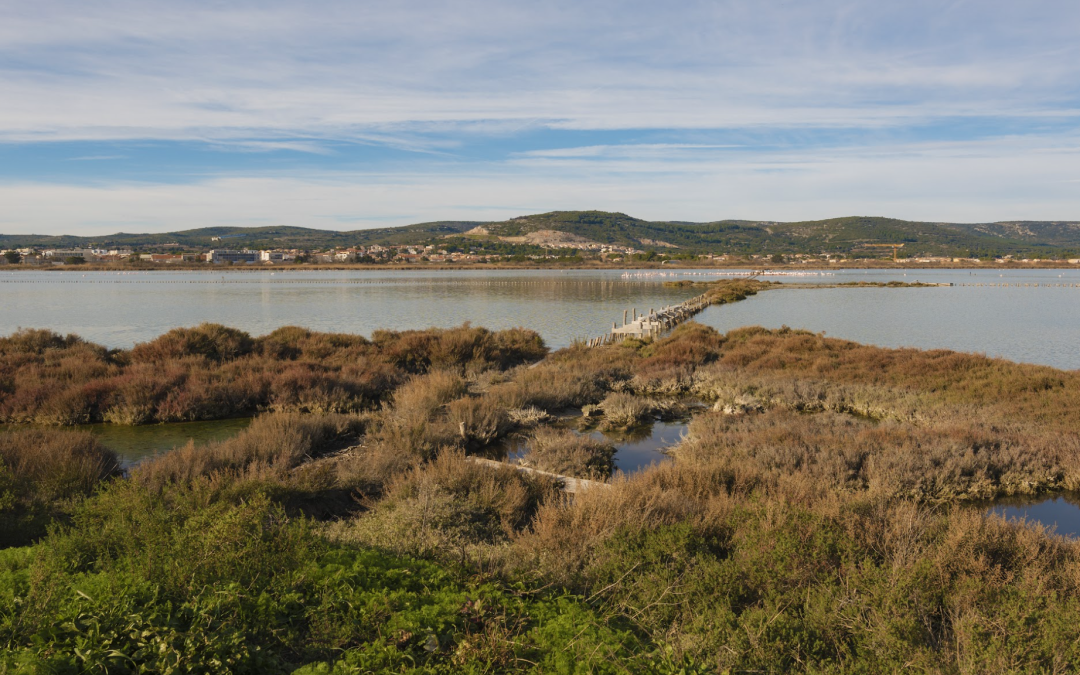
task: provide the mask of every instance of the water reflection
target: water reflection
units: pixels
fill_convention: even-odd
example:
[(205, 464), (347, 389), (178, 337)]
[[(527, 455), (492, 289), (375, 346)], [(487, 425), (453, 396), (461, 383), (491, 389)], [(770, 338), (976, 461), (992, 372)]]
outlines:
[(671, 457), (664, 452), (679, 443), (685, 435), (688, 424), (686, 421), (655, 421), (650, 425), (642, 426), (623, 432), (610, 432), (594, 431), (589, 434), (595, 438), (612, 442), (617, 449), (614, 459), (617, 470), (630, 474), (635, 473), (652, 465), (671, 461)]
[[(616, 470), (629, 474), (635, 473), (653, 465), (671, 461), (671, 457), (665, 451), (678, 444), (686, 434), (688, 420), (670, 421), (656, 421), (624, 431), (602, 431), (594, 429), (579, 430), (578, 425), (582, 417), (563, 418), (556, 426), (568, 429), (579, 435), (586, 435), (601, 441), (611, 442), (616, 448), (614, 460)], [(528, 436), (515, 434), (487, 454), (489, 458), (514, 462), (522, 457), (528, 449)]]
[(77, 428), (91, 431), (98, 437), (102, 444), (116, 452), (120, 458), (123, 466), (128, 467), (144, 459), (185, 445), (191, 441), (200, 444), (227, 439), (237, 434), (250, 424), (251, 418), (238, 418), (234, 419), (138, 426), (134, 427), (108, 424), (85, 425)]
[(999, 516), (1009, 520), (1024, 520), (1037, 523), (1054, 528), (1056, 534), (1075, 538), (1080, 537), (1080, 495), (1059, 494), (1050, 498), (1033, 498), (1013, 497), (997, 500), (993, 506), (987, 510), (987, 514)]
[[(0, 300), (4, 319), (0, 335), (24, 326), (72, 332), (110, 347), (128, 347), (174, 328), (214, 320), (260, 335), (289, 323), (323, 331), (369, 334), (377, 328), (408, 329), (455, 326), (467, 321), (495, 329), (523, 326), (538, 330), (551, 347), (565, 347), (576, 338), (604, 335), (628, 308), (642, 311), (682, 301), (701, 292), (697, 287), (664, 287), (663, 281), (717, 279), (716, 273), (699, 270), (382, 270), (370, 271), (241, 271), (70, 272), (36, 271), (0, 272)], [(789, 326), (886, 347), (947, 348), (1066, 368), (1080, 368), (1080, 313), (1073, 311), (1080, 296), (1080, 270), (897, 270), (834, 270), (820, 276), (771, 278), (800, 284), (863, 281), (915, 281), (954, 283), (953, 287), (898, 289), (863, 288), (769, 291), (744, 302), (707, 309), (697, 320), (725, 331), (745, 325)], [(1008, 282), (1007, 288), (985, 286)]]
[(700, 289), (664, 287), (662, 280), (624, 280), (620, 270), (462, 271), (301, 272), (159, 272), (122, 275), (99, 272), (77, 277), (68, 273), (34, 272), (0, 275), (0, 306), (4, 306), (4, 334), (21, 326), (72, 332), (109, 347), (126, 347), (152, 338), (172, 328), (213, 321), (263, 335), (283, 325), (298, 325), (318, 331), (370, 334), (377, 329), (399, 330), (457, 326), (465, 322), (496, 329), (524, 326), (538, 331), (552, 348), (565, 347), (575, 339), (605, 335), (628, 308), (642, 312), (680, 302), (700, 293)]

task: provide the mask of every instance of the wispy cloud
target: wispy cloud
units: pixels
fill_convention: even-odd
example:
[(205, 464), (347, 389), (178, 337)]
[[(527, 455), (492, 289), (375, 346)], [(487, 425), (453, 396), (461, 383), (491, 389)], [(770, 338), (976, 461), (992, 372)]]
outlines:
[(617, 210), (647, 218), (704, 221), (728, 218), (795, 220), (857, 214), (887, 215), (920, 220), (973, 222), (1015, 219), (1076, 220), (1077, 187), (1060, 179), (1080, 164), (1080, 150), (1030, 146), (1025, 138), (958, 143), (940, 142), (874, 148), (831, 148), (814, 151), (776, 151), (766, 155), (718, 155), (693, 161), (677, 160), (658, 168), (649, 159), (617, 158), (606, 161), (534, 158), (540, 164), (524, 165), (513, 162), (454, 171), (370, 172), (309, 172), (286, 177), (219, 177), (182, 185), (120, 183), (83, 186), (25, 183), (0, 185), (0, 232), (82, 232), (102, 234), (118, 231), (179, 229), (212, 225), (246, 225), (270, 222), (333, 229), (354, 229), (441, 219), (492, 220), (538, 211), (575, 208)]
[(556, 158), (603, 158), (624, 156), (668, 156), (679, 155), (694, 151), (728, 149), (745, 147), (737, 144), (701, 144), (679, 143), (663, 143), (641, 144), (629, 143), (618, 145), (597, 145), (524, 151), (521, 155), (525, 157)]
[(383, 125), (528, 120), (569, 128), (704, 128), (751, 124), (806, 125), (907, 123), (943, 115), (1058, 115), (1062, 105), (1075, 98), (1080, 52), (1071, 29), (1080, 19), (1080, 8), (1066, 1), (1018, 4), (991, 0), (942, 12), (932, 1), (904, 3), (902, 10), (883, 2), (837, 0), (772, 8), (757, 2), (690, 3), (675, 12), (645, 3), (588, 3), (579, 6), (521, 5), (479, 1), (452, 4), (409, 2), (385, 6), (326, 1), (301, 11), (294, 3), (271, 2), (239, 8), (206, 2), (185, 3), (183, 12), (174, 3), (105, 1), (100, 3), (44, 2), (7, 11), (0, 29), (0, 81), (8, 94), (0, 118), (0, 136), (10, 138), (143, 138), (234, 134), (252, 136), (252, 130), (339, 135), (344, 138)]
[[(812, 3), (763, 3), (758, 0), (680, 3), (675, 9), (642, 0), (600, 0), (588, 3), (406, 0), (389, 4), (347, 1), (231, 3), (157, 0), (43, 1), (0, 5), (0, 144), (27, 146), (94, 143), (94, 151), (76, 157), (121, 158), (124, 142), (191, 143), (210, 150), (185, 185), (145, 185), (104, 178), (100, 188), (77, 187), (69, 176), (0, 185), (5, 206), (0, 229), (148, 227), (282, 217), (298, 224), (341, 223), (320, 213), (355, 214), (372, 222), (515, 213), (519, 205), (635, 209), (642, 216), (705, 219), (739, 215), (776, 218), (869, 211), (933, 218), (1066, 216), (1080, 212), (1080, 196), (1053, 171), (1069, 173), (1080, 122), (1080, 4), (1063, 0), (885, 3), (873, 0), (822, 0)], [(58, 198), (83, 200), (67, 211)], [(297, 191), (291, 207), (281, 190)]]
[(239, 140), (227, 141), (219, 140), (212, 142), (212, 147), (224, 150), (246, 152), (270, 152), (283, 150), (288, 151), (320, 155), (328, 155), (333, 154), (333, 150), (320, 143), (309, 141), (276, 141), (254, 140)]
[(70, 157), (65, 160), (67, 161), (98, 161), (117, 160), (126, 159), (127, 156), (123, 155), (91, 155), (87, 156)]

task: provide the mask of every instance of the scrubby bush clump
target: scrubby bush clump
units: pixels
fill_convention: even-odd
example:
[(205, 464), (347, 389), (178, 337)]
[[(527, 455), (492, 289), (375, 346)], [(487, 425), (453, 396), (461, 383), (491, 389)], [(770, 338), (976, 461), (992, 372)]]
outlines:
[(126, 356), (132, 362), (165, 362), (191, 357), (201, 358), (216, 362), (230, 361), (251, 353), (256, 343), (246, 332), (216, 324), (207, 323), (194, 328), (180, 328), (174, 329), (149, 342), (137, 344)]
[(627, 429), (641, 424), (647, 420), (652, 411), (652, 407), (647, 400), (627, 393), (617, 392), (608, 395), (599, 405), (603, 412), (604, 416), (601, 426), (606, 429)]
[(110, 351), (72, 336), (63, 337), (48, 331), (23, 330), (0, 340), (0, 422), (66, 425), (105, 421), (124, 425), (223, 418), (266, 410), (323, 413), (349, 413), (373, 408), (408, 377), (437, 369), (473, 374), (492, 369), (504, 369), (543, 358), (548, 351), (536, 332), (518, 329), (495, 332), (466, 325), (455, 329), (398, 332), (378, 331), (370, 341), (360, 336), (317, 333), (289, 326), (258, 338), (218, 324), (203, 324), (193, 328), (178, 328), (129, 350)]
[(519, 472), (508, 466), (498, 469), (471, 462), (461, 453), (448, 449), (427, 465), (420, 465), (399, 474), (390, 481), (373, 512), (353, 524), (339, 523), (333, 530), (334, 539), (373, 545), (400, 553), (430, 557), (449, 550), (467, 558), (476, 545), (502, 544), (508, 542), (528, 525), (540, 504), (554, 497), (556, 489), (554, 479)]
[(23, 544), (42, 536), (48, 523), (67, 514), (75, 503), (91, 494), (101, 481), (119, 474), (120, 468), (116, 455), (100, 445), (90, 433), (47, 429), (21, 429), (0, 432), (0, 547)]
[(557, 474), (590, 479), (603, 480), (610, 476), (613, 470), (615, 449), (611, 443), (565, 429), (541, 428), (534, 432), (528, 443), (528, 449), (520, 459), (522, 465)]

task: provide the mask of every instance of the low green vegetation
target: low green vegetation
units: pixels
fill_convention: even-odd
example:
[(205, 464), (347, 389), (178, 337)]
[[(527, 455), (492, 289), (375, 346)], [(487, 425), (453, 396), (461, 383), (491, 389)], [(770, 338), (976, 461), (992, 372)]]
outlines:
[[(884, 673), (908, 669), (940, 673), (1073, 672), (1080, 668), (1080, 543), (987, 515), (973, 504), (998, 496), (1080, 489), (1080, 374), (955, 352), (880, 349), (795, 330), (741, 329), (725, 334), (688, 322), (663, 339), (557, 351), (531, 367), (522, 363), (517, 340), (500, 343), (480, 362), (471, 348), (390, 380), (374, 404), (348, 412), (267, 411), (231, 440), (167, 452), (119, 476), (107, 453), (69, 429), (0, 434), (0, 503), (6, 547), (0, 554), (0, 672), (249, 672)], [(685, 408), (690, 399), (697, 411), (670, 462), (627, 476), (611, 473), (611, 448), (570, 429), (576, 414), (586, 426), (628, 427)], [(473, 462), (472, 454), (494, 455), (511, 433), (523, 436), (527, 464), (608, 483), (567, 498), (552, 478)]]
[(558, 592), (538, 594), (518, 585), (455, 571), (444, 565), (326, 541), (307, 520), (291, 518), (267, 496), (256, 492), (241, 500), (210, 500), (200, 488), (176, 489), (158, 495), (131, 481), (112, 484), (77, 512), (74, 525), (55, 533), (37, 547), (0, 550), (0, 656), (0, 670), (34, 672), (362, 673), (367, 672), (437, 673), (526, 671), (576, 673), (625, 672), (626, 664), (638, 664), (644, 672), (660, 672), (665, 658), (626, 623), (607, 616), (578, 597)]

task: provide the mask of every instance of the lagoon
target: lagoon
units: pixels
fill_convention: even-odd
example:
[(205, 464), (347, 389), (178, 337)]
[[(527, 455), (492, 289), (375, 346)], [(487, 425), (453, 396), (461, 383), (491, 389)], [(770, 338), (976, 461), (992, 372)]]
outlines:
[[(908, 347), (975, 352), (1020, 362), (1048, 365), (1064, 369), (1080, 369), (1080, 286), (1080, 272), (1070, 270), (994, 271), (945, 270), (929, 272), (922, 269), (898, 278), (902, 281), (953, 283), (953, 287), (905, 288), (832, 288), (809, 291), (791, 290), (769, 291), (744, 302), (707, 309), (695, 320), (723, 331), (752, 324), (776, 329), (785, 325), (880, 347)], [(862, 275), (864, 279), (874, 281), (897, 280), (895, 275), (875, 271)], [(1009, 283), (1009, 287), (965, 286), (976, 283)], [(843, 280), (859, 280), (858, 275), (850, 274)]]
[[(211, 320), (262, 335), (284, 325), (300, 325), (315, 330), (369, 334), (380, 328), (399, 330), (470, 323), (496, 329), (521, 326), (537, 330), (552, 348), (568, 346), (574, 339), (605, 334), (627, 309), (646, 310), (680, 302), (699, 293), (700, 289), (666, 287), (663, 281), (726, 279), (726, 273), (716, 270), (279, 270), (110, 272), (0, 271), (0, 336), (22, 327), (48, 328), (120, 349), (150, 339), (172, 328)], [(805, 276), (761, 278), (803, 284), (833, 284), (854, 281), (919, 281), (958, 284), (952, 287), (787, 289), (766, 292), (737, 304), (708, 308), (696, 320), (724, 331), (744, 325), (789, 326), (885, 347), (947, 348), (1068, 369), (1080, 369), (1080, 287), (1080, 270), (844, 270), (808, 271)], [(969, 283), (1042, 284), (1038, 287), (960, 286)]]

